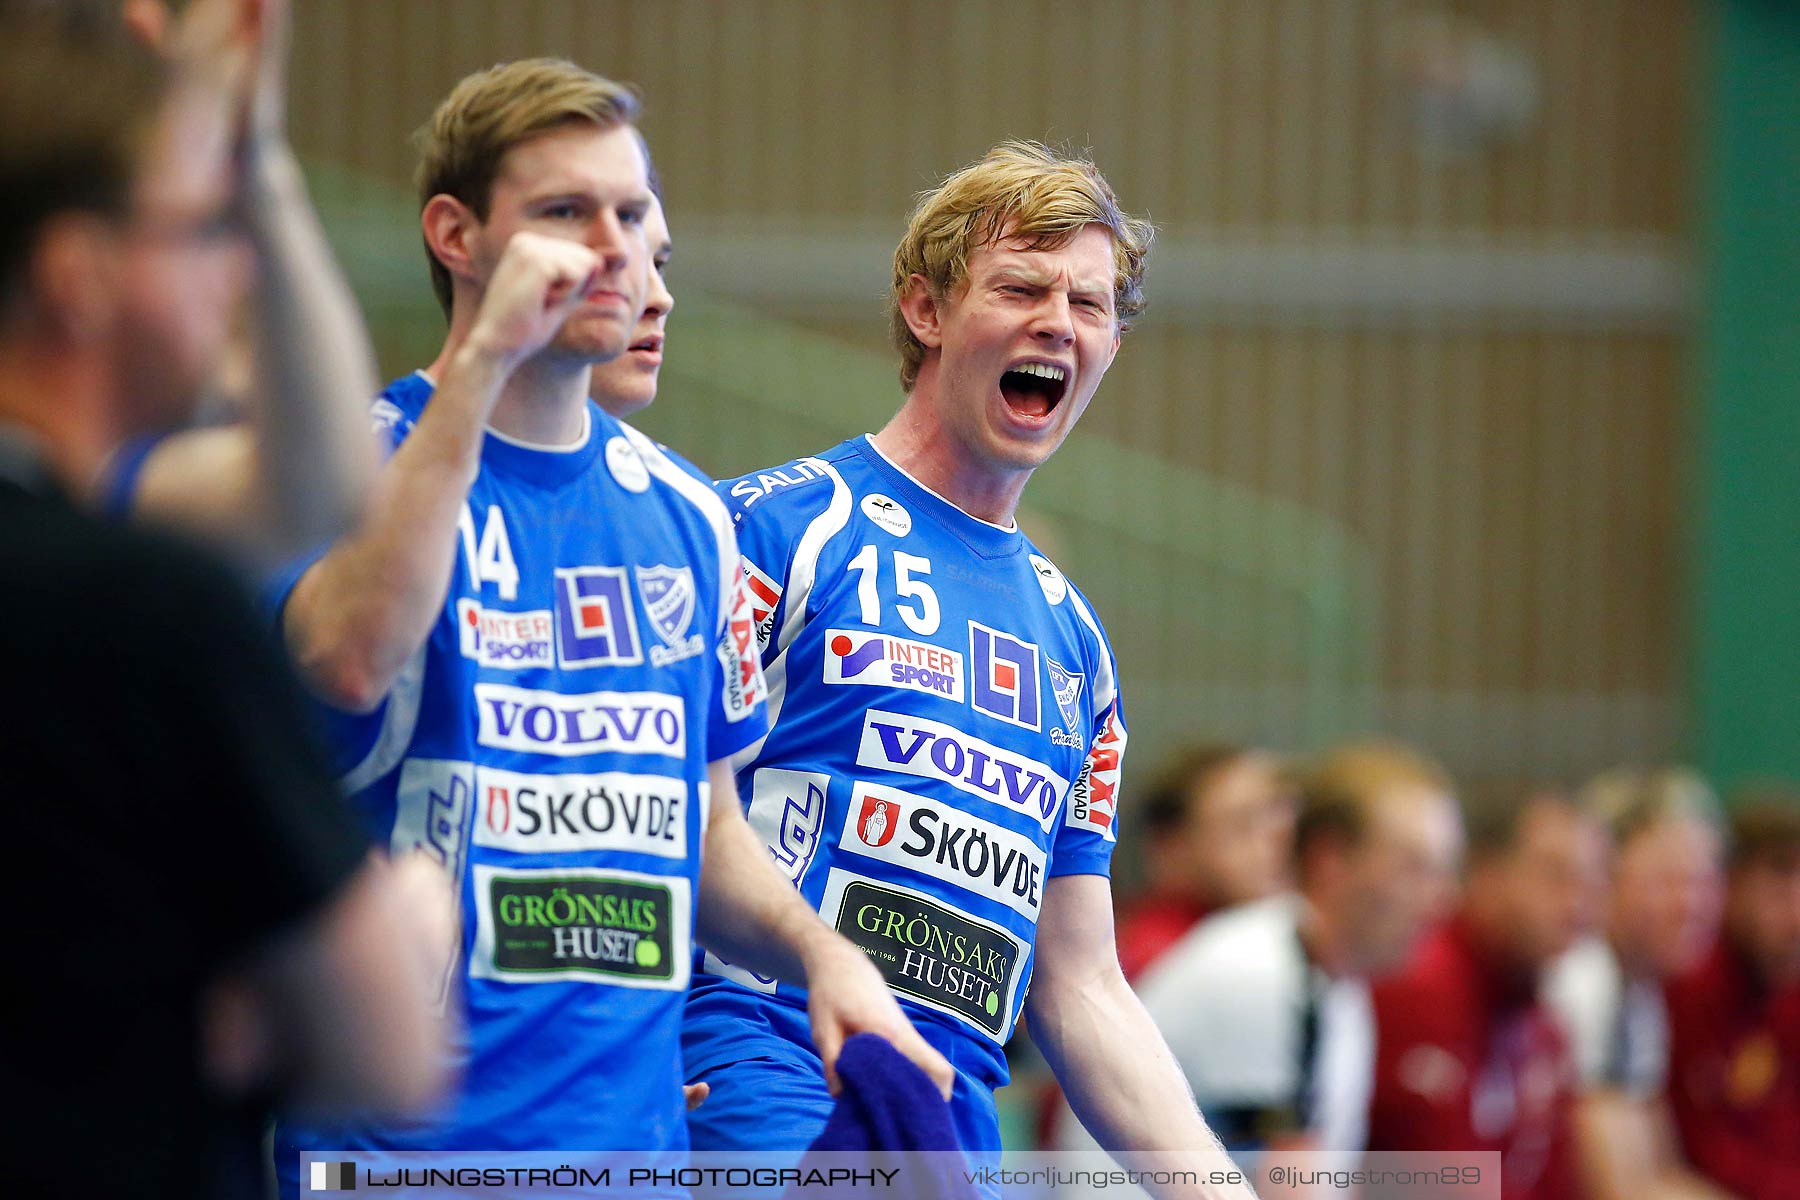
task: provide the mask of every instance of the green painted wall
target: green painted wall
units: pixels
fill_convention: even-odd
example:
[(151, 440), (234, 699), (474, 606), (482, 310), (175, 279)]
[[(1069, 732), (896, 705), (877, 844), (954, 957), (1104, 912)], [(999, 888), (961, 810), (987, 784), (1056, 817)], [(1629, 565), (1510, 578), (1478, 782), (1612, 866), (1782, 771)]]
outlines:
[(1703, 88), (1708, 123), (1703, 140), (1698, 442), (1694, 570), (1695, 727), (1700, 764), (1724, 787), (1768, 775), (1800, 779), (1800, 322), (1800, 5), (1788, 0), (1715, 0)]

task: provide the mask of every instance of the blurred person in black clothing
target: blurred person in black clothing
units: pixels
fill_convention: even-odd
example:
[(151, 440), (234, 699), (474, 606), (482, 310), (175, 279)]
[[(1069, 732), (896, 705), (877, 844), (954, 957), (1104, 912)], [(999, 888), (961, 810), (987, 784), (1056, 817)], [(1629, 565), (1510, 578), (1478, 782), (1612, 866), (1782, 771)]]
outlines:
[(296, 690), (247, 599), (226, 571), (186, 545), (117, 528), (84, 512), (82, 491), (120, 439), (182, 419), (244, 283), (243, 252), (224, 217), (225, 138), (208, 139), (204, 113), (169, 120), (165, 70), (132, 46), (100, 5), (0, 3), (0, 612), (0, 769), (15, 831), (0, 896), (13, 916), (9, 1019), (0, 1038), (0, 1087), (20, 1104), (0, 1127), (11, 1189), (22, 1195), (135, 1197), (249, 1195), (266, 1102), (407, 1109), (435, 1094), (438, 1025), (426, 1007), (432, 960), (449, 934), (448, 900), (418, 868), (377, 865), (304, 732)]

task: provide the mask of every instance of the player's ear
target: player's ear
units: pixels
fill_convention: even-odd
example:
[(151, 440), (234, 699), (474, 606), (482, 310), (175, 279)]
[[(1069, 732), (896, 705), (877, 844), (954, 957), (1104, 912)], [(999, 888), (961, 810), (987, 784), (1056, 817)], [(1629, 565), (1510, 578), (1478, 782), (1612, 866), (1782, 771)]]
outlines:
[(941, 347), (940, 306), (924, 276), (914, 272), (909, 278), (908, 287), (899, 297), (898, 308), (915, 338), (928, 350)]
[(474, 241), (481, 224), (470, 209), (455, 197), (441, 193), (430, 198), (421, 214), (421, 225), (425, 241), (431, 252), (452, 275), (469, 275), (473, 273)]
[(39, 315), (56, 335), (69, 344), (90, 345), (110, 335), (115, 328), (121, 282), (119, 233), (103, 217), (70, 213), (52, 218), (38, 236), (28, 266), (31, 293)]

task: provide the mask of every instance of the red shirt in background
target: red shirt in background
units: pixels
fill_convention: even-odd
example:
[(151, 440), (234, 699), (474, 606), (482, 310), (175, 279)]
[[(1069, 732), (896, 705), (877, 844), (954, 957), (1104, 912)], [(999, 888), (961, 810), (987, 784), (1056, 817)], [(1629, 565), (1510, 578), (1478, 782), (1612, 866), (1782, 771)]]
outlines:
[(1537, 998), (1538, 978), (1502, 969), (1463, 922), (1453, 921), (1429, 937), (1404, 969), (1373, 986), (1378, 1046), (1375, 1088), (1371, 1106), (1368, 1148), (1387, 1151), (1495, 1150), (1501, 1153), (1503, 1200), (1568, 1200), (1581, 1194), (1575, 1178), (1571, 1123), (1575, 1069), (1566, 1036)]
[(1151, 891), (1128, 904), (1116, 924), (1115, 940), (1123, 972), (1128, 980), (1136, 980), (1151, 963), (1202, 920), (1211, 911), (1208, 907), (1189, 897)]
[(1800, 984), (1771, 993), (1757, 984), (1743, 959), (1723, 942), (1695, 969), (1666, 986), (1670, 1036), (1669, 1101), (1689, 1162), (1743, 1200), (1793, 1200), (1800, 1195)]

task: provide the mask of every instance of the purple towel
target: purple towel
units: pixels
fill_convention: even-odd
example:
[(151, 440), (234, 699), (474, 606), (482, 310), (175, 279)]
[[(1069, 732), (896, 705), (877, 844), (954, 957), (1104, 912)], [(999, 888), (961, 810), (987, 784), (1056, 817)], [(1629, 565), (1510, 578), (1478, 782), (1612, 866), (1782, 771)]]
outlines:
[[(979, 1194), (962, 1173), (966, 1162), (960, 1152), (948, 1105), (924, 1071), (897, 1051), (885, 1038), (871, 1034), (857, 1034), (845, 1041), (836, 1064), (843, 1089), (824, 1128), (812, 1144), (800, 1167), (828, 1165), (827, 1160), (813, 1160), (815, 1154), (868, 1156), (868, 1163), (857, 1166), (904, 1167), (893, 1189), (882, 1194), (895, 1200), (907, 1197), (975, 1200)], [(940, 1153), (902, 1160), (903, 1153), (933, 1150)], [(809, 1196), (815, 1192), (796, 1186), (788, 1196)], [(828, 1164), (848, 1165), (847, 1159)]]

